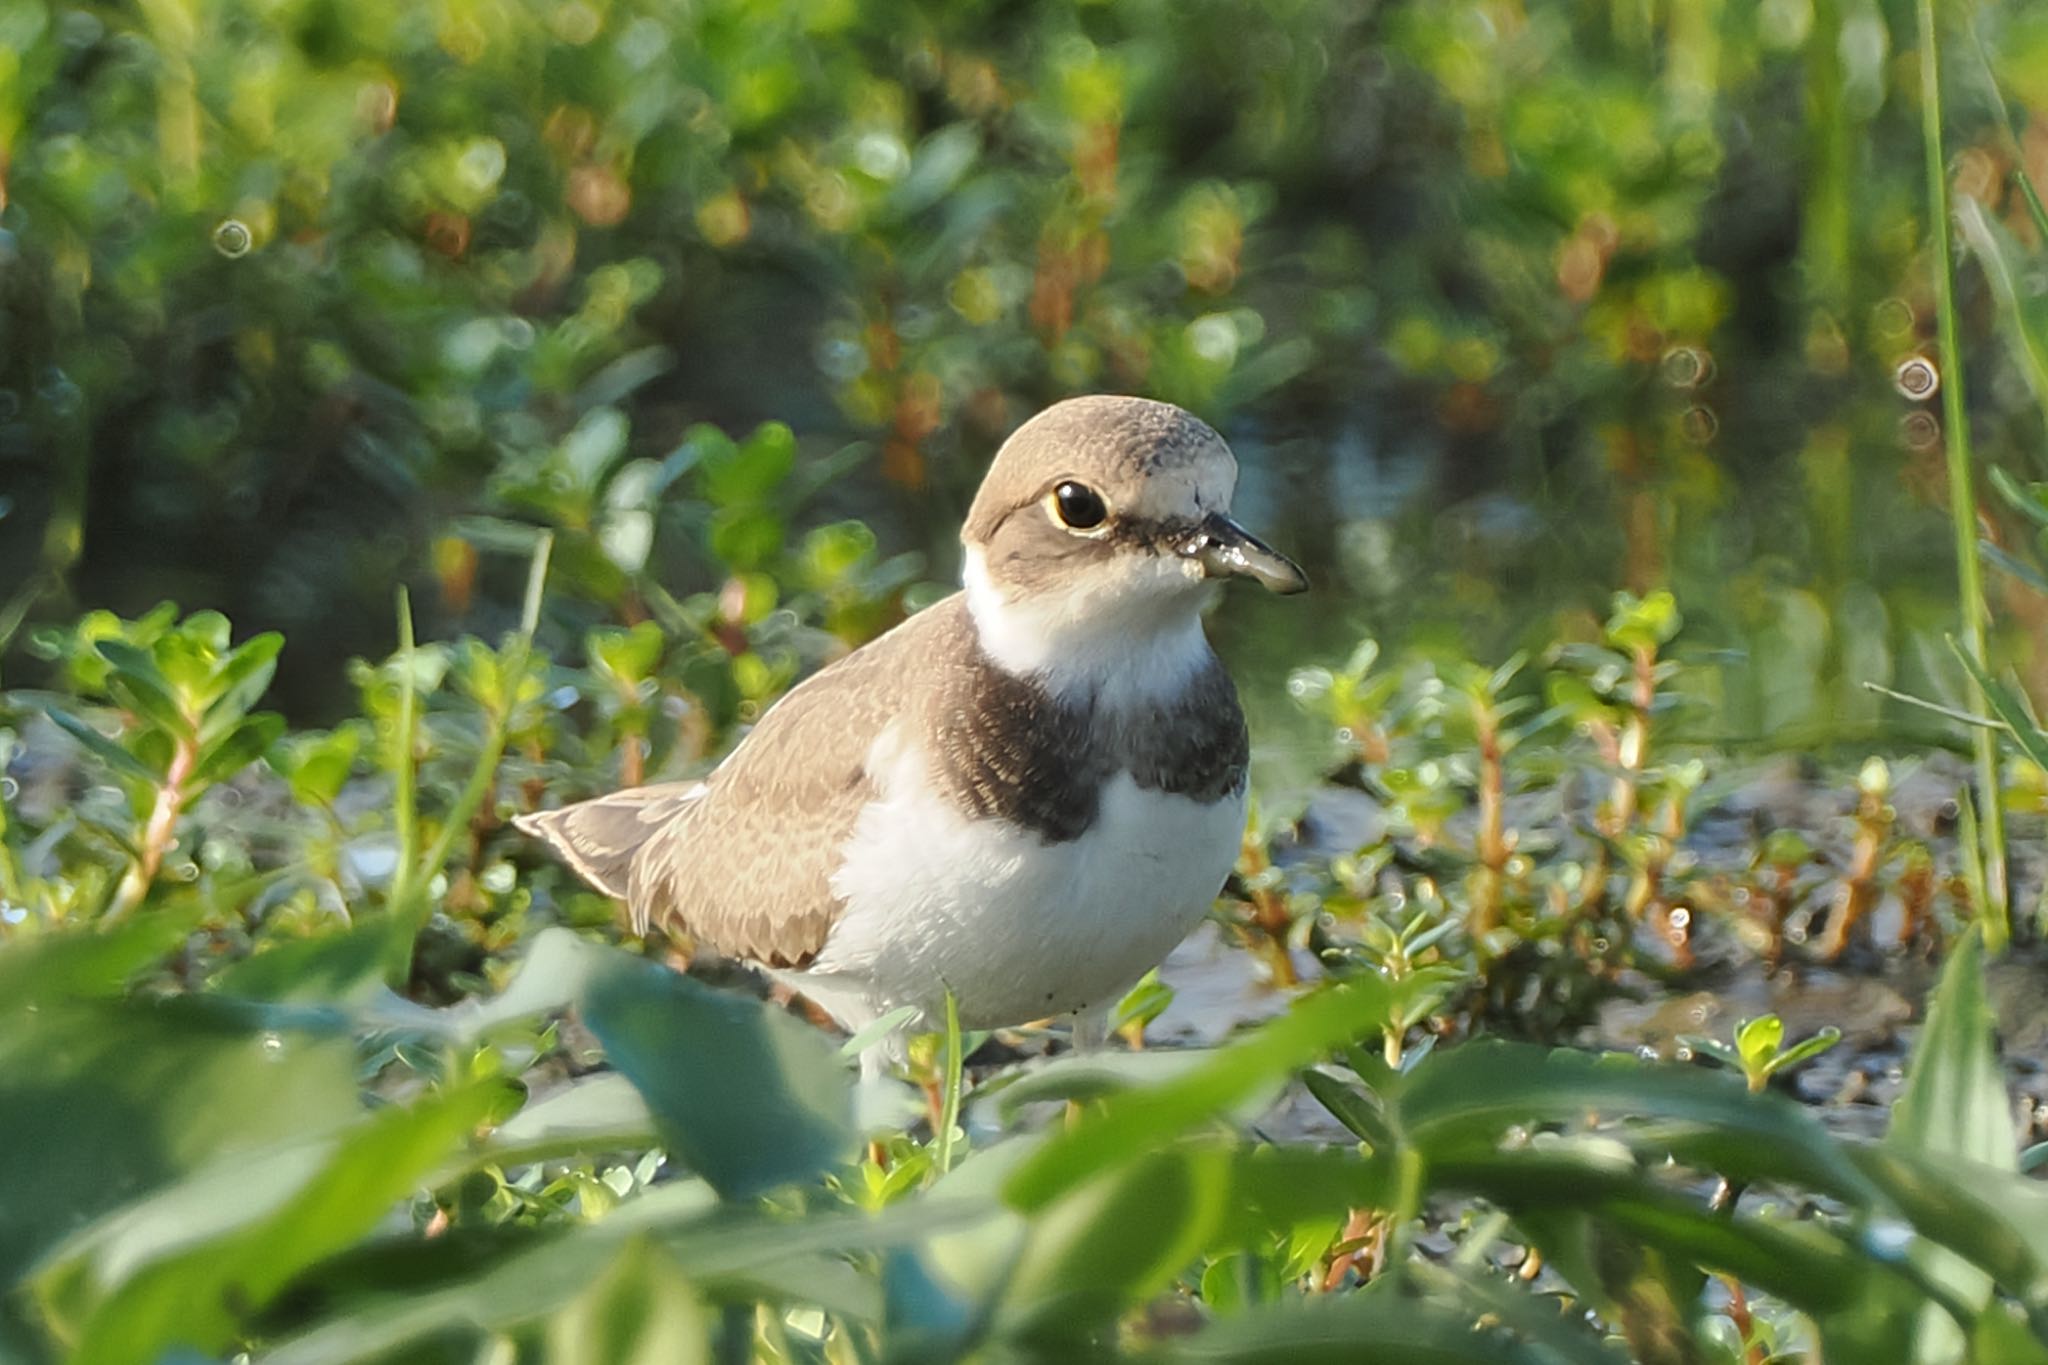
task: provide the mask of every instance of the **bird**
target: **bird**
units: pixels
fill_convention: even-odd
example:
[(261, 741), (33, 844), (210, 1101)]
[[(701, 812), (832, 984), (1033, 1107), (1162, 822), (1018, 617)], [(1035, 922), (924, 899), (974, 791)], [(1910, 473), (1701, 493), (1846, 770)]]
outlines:
[(854, 1035), (897, 1013), (903, 1021), (861, 1055), (863, 1076), (879, 1075), (908, 1029), (942, 1027), (950, 993), (962, 1029), (996, 1029), (1070, 1016), (1077, 1049), (1103, 1043), (1111, 1010), (1210, 910), (1236, 860), (1246, 819), (1249, 737), (1235, 687), (1201, 625), (1214, 580), (1245, 577), (1283, 595), (1308, 588), (1302, 569), (1230, 518), (1237, 461), (1216, 430), (1172, 403), (1098, 394), (1060, 401), (1020, 425), (998, 449), (962, 525), (963, 587), (806, 678), (774, 705), (705, 779), (644, 785), (515, 819), (598, 891), (625, 902), (636, 932), (664, 923), (802, 993)]

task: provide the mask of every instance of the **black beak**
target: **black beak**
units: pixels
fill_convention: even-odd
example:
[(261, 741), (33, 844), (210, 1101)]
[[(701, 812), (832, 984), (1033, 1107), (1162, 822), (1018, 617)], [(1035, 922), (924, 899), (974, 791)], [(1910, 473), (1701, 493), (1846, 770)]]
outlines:
[(1200, 564), (1207, 577), (1250, 577), (1271, 591), (1285, 595), (1305, 591), (1309, 585), (1304, 573), (1295, 563), (1256, 538), (1226, 515), (1212, 515), (1180, 545), (1180, 553)]

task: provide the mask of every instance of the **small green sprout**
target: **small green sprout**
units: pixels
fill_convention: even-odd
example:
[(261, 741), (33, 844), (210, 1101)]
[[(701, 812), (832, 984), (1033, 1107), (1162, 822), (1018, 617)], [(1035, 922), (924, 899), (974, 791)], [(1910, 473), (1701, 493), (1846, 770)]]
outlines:
[(1761, 1092), (1776, 1074), (1817, 1056), (1841, 1042), (1841, 1030), (1830, 1025), (1788, 1048), (1784, 1046), (1784, 1022), (1775, 1014), (1767, 1014), (1740, 1022), (1732, 1046), (1712, 1038), (1691, 1035), (1680, 1040), (1686, 1046), (1742, 1073), (1752, 1094)]

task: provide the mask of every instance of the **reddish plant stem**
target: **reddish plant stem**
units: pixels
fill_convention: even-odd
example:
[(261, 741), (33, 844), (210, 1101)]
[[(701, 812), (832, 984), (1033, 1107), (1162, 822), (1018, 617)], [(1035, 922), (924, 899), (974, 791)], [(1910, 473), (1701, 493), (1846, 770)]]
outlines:
[(136, 859), (124, 875), (108, 913), (109, 920), (121, 920), (139, 906), (156, 880), (175, 833), (176, 820), (184, 804), (187, 785), (197, 765), (198, 750), (196, 737), (178, 737), (163, 781), (158, 787)]

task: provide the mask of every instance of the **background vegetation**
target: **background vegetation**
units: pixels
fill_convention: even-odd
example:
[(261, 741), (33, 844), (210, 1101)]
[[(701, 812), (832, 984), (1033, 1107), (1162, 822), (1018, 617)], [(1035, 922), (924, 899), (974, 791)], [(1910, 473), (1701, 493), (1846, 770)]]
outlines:
[[(636, 0), (144, 0), (132, 6), (0, 0), (0, 806), (0, 1359), (272, 1361), (1087, 1358), (2048, 1361), (2048, 1036), (2039, 1033), (2038, 827), (2048, 756), (2031, 704), (2048, 696), (2048, 214), (2048, 10), (1867, 2), (942, 5)], [(1107, 388), (1181, 401), (1223, 428), (1241, 458), (1243, 515), (1309, 563), (1320, 611), (1233, 598), (1213, 623), (1255, 716), (1259, 811), (1204, 943), (1256, 985), (1223, 1006), (1171, 971), (1124, 1002), (1125, 1054), (1044, 1061), (1045, 1031), (921, 1040), (910, 1067), (927, 1103), (857, 1111), (845, 1058), (783, 1006), (653, 965), (690, 945), (623, 938), (612, 908), (511, 834), (511, 813), (709, 765), (792, 680), (943, 592), (960, 514), (994, 445), (1048, 400)], [(1811, 1030), (1701, 1007), (1699, 987), (1891, 981), (1917, 1001), (1910, 1064), (1876, 1063), (1848, 1014)], [(1650, 1058), (1603, 1051), (1626, 999), (1681, 1012)], [(1878, 1102), (1803, 1099), (1827, 1049), (1856, 1050)], [(1975, 739), (2011, 752), (1974, 793), (1952, 755)], [(2009, 898), (1997, 830), (2017, 831)]]

